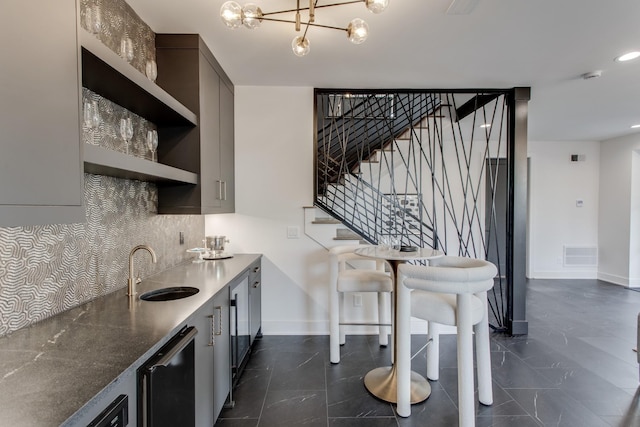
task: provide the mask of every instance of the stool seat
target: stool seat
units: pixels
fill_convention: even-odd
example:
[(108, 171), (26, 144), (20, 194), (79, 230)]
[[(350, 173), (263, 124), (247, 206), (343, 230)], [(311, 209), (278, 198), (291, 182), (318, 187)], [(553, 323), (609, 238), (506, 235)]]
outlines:
[(337, 290), (340, 292), (392, 292), (393, 289), (391, 279), (389, 275), (383, 272), (374, 270), (365, 270), (355, 269), (353, 270), (346, 270), (341, 272), (337, 281)]
[[(453, 326), (457, 326), (456, 301), (456, 296), (451, 294), (444, 294), (418, 290), (414, 290), (411, 294), (411, 310), (412, 316), (422, 319), (428, 319), (429, 321), (444, 325)], [(482, 321), (485, 311), (483, 301), (474, 295), (471, 299), (471, 321), (474, 325)]]

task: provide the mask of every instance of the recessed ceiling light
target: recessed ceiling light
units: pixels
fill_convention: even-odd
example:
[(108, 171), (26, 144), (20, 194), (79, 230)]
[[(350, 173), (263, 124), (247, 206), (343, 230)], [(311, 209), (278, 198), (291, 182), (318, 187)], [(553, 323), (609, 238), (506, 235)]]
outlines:
[(639, 128), (640, 128), (640, 124), (636, 124), (631, 126), (632, 129)]
[(615, 61), (619, 62), (623, 62), (632, 60), (637, 58), (640, 57), (640, 52), (638, 51), (633, 51), (624, 54), (615, 58)]
[(480, 124), (480, 128), (489, 128), (491, 125), (492, 124), (486, 123), (481, 125)]

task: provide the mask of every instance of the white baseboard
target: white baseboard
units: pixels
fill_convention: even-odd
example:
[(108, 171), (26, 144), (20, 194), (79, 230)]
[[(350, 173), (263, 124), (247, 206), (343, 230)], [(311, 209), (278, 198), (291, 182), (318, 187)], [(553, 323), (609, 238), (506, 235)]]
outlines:
[[(329, 328), (328, 321), (273, 321), (263, 320), (261, 326), (263, 335), (329, 335)], [(346, 326), (346, 333), (349, 335), (370, 335), (377, 334), (377, 328), (373, 326), (360, 326), (360, 327)], [(427, 329), (426, 322), (412, 317), (411, 322), (411, 334), (425, 334)], [(456, 327), (442, 326), (441, 331), (442, 334), (456, 334)]]
[(328, 335), (329, 330), (327, 321), (276, 321), (262, 320), (261, 325), (261, 330), (264, 335)]
[(598, 275), (597, 271), (535, 271), (529, 275), (529, 278), (534, 279), (598, 279)]
[(635, 288), (640, 287), (640, 278), (632, 278), (606, 273), (598, 272), (598, 279), (610, 283), (630, 288)]

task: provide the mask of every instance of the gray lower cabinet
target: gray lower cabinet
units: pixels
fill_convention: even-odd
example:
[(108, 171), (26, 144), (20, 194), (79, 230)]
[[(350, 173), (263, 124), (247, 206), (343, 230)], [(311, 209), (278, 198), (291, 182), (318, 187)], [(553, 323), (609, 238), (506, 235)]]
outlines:
[(22, 0), (3, 0), (0, 15), (0, 48), (3, 56), (0, 77), (0, 226), (9, 226), (81, 222), (85, 220), (83, 204), (83, 174), (80, 144), (80, 116), (79, 55), (76, 0), (34, 0), (26, 2)]
[(260, 259), (250, 267), (249, 284), (249, 305), (250, 309), (249, 318), (249, 328), (251, 345), (253, 345), (255, 339), (261, 335), (261, 288), (262, 290), (261, 281), (261, 266)]
[(214, 367), (213, 356), (214, 358), (213, 338), (215, 321), (214, 317), (213, 302), (208, 302), (195, 313), (187, 323), (191, 324), (196, 327), (198, 333), (195, 337), (194, 362), (195, 368), (195, 393), (196, 399), (195, 403), (196, 421), (196, 426), (212, 426), (215, 418), (213, 409), (214, 393), (213, 387), (214, 375), (213, 369)]
[(195, 364), (196, 426), (213, 426), (230, 392), (229, 319), (229, 300), (228, 287), (224, 287), (213, 299), (198, 310), (192, 317), (189, 322), (199, 330), (195, 338)]
[(214, 352), (213, 364), (214, 378), (213, 384), (214, 392), (213, 411), (214, 409), (214, 421), (218, 417), (231, 391), (230, 346), (229, 304), (229, 288), (225, 287), (213, 300), (214, 318), (214, 344), (213, 348)]

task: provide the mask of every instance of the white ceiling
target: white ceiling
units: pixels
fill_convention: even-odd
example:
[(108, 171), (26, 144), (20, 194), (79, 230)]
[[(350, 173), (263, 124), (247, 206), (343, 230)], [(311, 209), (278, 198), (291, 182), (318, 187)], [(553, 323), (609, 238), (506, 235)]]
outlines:
[[(627, 63), (613, 62), (614, 57), (629, 50), (640, 50), (640, 0), (480, 0), (471, 13), (464, 15), (447, 15), (447, 10), (452, 0), (391, 0), (388, 9), (379, 15), (372, 14), (361, 4), (316, 10), (316, 23), (344, 27), (352, 18), (359, 17), (369, 23), (370, 35), (363, 45), (352, 45), (343, 32), (314, 28), (310, 29), (311, 53), (301, 59), (291, 52), (291, 41), (296, 34), (292, 24), (265, 22), (257, 30), (227, 29), (219, 18), (219, 8), (225, 0), (127, 0), (156, 33), (199, 33), (210, 48), (235, 85), (306, 86), (328, 88), (411, 88), (434, 89), (463, 88), (508, 88), (516, 86), (530, 86), (532, 93), (529, 108), (529, 140), (603, 140), (636, 132), (629, 126), (640, 122), (640, 59)], [(252, 0), (266, 12), (286, 8), (295, 8), (295, 0)], [(602, 77), (584, 80), (581, 74), (602, 69)]]

